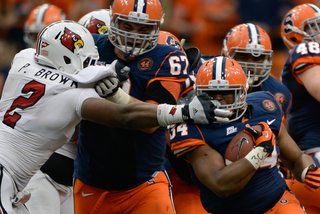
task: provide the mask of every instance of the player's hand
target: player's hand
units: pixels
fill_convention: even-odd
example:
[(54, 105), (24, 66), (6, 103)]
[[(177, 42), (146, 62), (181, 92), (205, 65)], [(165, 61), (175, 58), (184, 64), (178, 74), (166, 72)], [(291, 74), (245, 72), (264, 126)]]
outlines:
[(261, 132), (254, 129), (248, 125), (244, 128), (245, 132), (251, 135), (256, 146), (263, 147), (265, 150), (269, 155), (270, 156), (273, 151), (275, 143), (275, 138), (274, 134), (268, 125), (264, 122), (261, 122), (257, 125), (259, 125), (262, 127), (262, 131)]
[(105, 98), (109, 97), (115, 94), (118, 90), (120, 86), (120, 82), (119, 81), (116, 77), (112, 76), (109, 76), (97, 82), (96, 86), (95, 84), (95, 89), (97, 93), (98, 93), (100, 97)]
[(306, 174), (305, 181), (305, 187), (311, 191), (314, 192), (318, 189), (319, 189), (320, 185), (320, 170), (315, 164), (311, 164), (308, 168), (308, 170)]
[(122, 62), (118, 60), (114, 60), (111, 65), (112, 66), (114, 66), (114, 69), (117, 74), (117, 78), (119, 79), (120, 83), (128, 79), (129, 77), (130, 67), (127, 66)]
[(190, 103), (184, 106), (182, 110), (183, 117), (184, 121), (199, 124), (225, 123), (229, 122), (228, 116), (229, 116), (233, 113), (228, 110), (219, 109), (218, 110), (216, 106), (220, 104), (218, 101), (214, 100), (210, 100), (208, 99), (208, 95), (204, 94), (200, 94), (202, 95), (195, 96)]

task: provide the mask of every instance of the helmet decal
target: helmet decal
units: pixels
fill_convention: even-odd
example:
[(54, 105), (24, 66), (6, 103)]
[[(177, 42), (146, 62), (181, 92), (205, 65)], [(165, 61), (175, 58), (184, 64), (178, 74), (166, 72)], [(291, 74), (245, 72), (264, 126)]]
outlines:
[(98, 19), (92, 16), (90, 20), (90, 21), (86, 27), (87, 27), (87, 28), (90, 32), (94, 32), (98, 34), (102, 34), (101, 33), (103, 30), (105, 34), (107, 32), (106, 23), (101, 20)]
[(224, 57), (217, 57), (216, 60), (213, 61), (213, 67), (212, 65), (213, 71), (212, 73), (213, 77), (211, 78), (218, 80), (225, 79), (225, 70), (226, 58)]
[(305, 4), (307, 5), (313, 9), (316, 13), (320, 13), (320, 12), (319, 8), (312, 4)]
[(142, 13), (146, 13), (147, 9), (146, 10), (147, 4), (147, 0), (135, 0), (134, 7), (133, 11), (134, 11)]
[(260, 41), (260, 34), (258, 29), (256, 25), (255, 25), (248, 23), (248, 25), (247, 25), (250, 41), (250, 43), (255, 44), (261, 44)]
[(61, 44), (65, 46), (67, 48), (74, 53), (75, 53), (75, 51), (76, 47), (81, 48), (83, 48), (84, 43), (80, 36), (72, 31), (65, 27), (64, 32), (64, 33), (61, 37)]

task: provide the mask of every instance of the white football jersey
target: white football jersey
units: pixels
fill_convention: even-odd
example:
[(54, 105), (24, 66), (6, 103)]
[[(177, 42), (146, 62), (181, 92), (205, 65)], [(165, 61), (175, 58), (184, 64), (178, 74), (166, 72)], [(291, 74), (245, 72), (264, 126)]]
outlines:
[(63, 145), (68, 142), (74, 132), (76, 126), (82, 118), (81, 113), (81, 108), (84, 101), (91, 97), (100, 98), (93, 88), (79, 88), (79, 84), (86, 85), (90, 85), (100, 78), (107, 75), (105, 71), (102, 75), (101, 70), (96, 72), (87, 72), (90, 80), (83, 83), (77, 81), (87, 78), (80, 71), (78, 80), (71, 75), (52, 68), (38, 65), (34, 60), (35, 49), (27, 49), (18, 53), (15, 57), (12, 63), (12, 67), (7, 78), (0, 103), (0, 164), (4, 166), (9, 172), (18, 186), (19, 190), (23, 189), (29, 180), (46, 161), (50, 157), (52, 153)]

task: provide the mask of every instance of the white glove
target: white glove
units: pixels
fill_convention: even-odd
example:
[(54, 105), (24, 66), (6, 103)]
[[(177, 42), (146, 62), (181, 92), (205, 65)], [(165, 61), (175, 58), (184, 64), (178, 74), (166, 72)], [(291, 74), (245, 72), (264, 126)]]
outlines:
[(232, 112), (228, 110), (221, 109), (217, 109), (217, 107), (221, 103), (215, 100), (208, 100), (208, 95), (204, 94), (200, 94), (202, 95), (195, 96), (190, 103), (186, 105), (182, 108), (183, 120), (186, 122), (200, 124), (224, 123), (229, 123), (229, 118), (227, 117), (232, 115)]
[(110, 76), (101, 80), (96, 83), (95, 88), (96, 92), (98, 93), (100, 97), (104, 98), (109, 97), (115, 94), (118, 90), (120, 86), (120, 82), (119, 81), (116, 77), (112, 76)]

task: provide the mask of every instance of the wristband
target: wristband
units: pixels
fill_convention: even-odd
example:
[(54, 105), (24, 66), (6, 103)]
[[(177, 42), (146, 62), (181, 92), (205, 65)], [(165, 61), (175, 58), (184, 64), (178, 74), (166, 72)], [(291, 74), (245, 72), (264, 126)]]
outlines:
[(251, 150), (245, 157), (253, 166), (256, 169), (258, 169), (262, 163), (266, 158), (268, 156), (268, 152), (266, 152), (264, 148), (260, 146), (261, 147), (257, 147)]
[(111, 96), (106, 98), (106, 100), (108, 100), (115, 103), (120, 104), (128, 104), (130, 100), (130, 95), (129, 95), (120, 88), (119, 88), (115, 94)]
[(307, 167), (302, 171), (301, 176), (301, 180), (304, 184), (306, 176), (306, 175), (308, 171), (309, 166)]
[(165, 127), (172, 124), (184, 122), (182, 112), (182, 107), (183, 109), (184, 105), (175, 105), (163, 104), (159, 104), (157, 108), (157, 114), (158, 124), (163, 127)]

